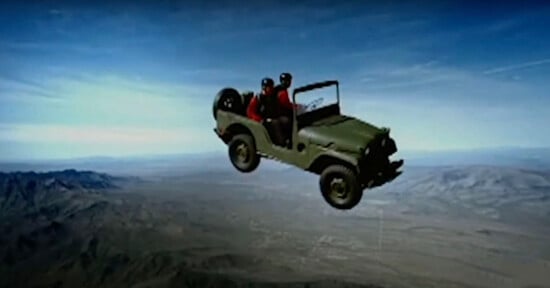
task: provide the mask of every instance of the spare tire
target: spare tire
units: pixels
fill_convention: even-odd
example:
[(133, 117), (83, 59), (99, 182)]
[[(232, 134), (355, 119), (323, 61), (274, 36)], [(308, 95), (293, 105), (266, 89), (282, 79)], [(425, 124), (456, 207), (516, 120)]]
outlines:
[(228, 112), (239, 113), (243, 110), (243, 106), (242, 97), (239, 92), (235, 89), (231, 88), (224, 88), (218, 92), (215, 98), (213, 105), (213, 113), (214, 119), (217, 119), (217, 110), (228, 111)]

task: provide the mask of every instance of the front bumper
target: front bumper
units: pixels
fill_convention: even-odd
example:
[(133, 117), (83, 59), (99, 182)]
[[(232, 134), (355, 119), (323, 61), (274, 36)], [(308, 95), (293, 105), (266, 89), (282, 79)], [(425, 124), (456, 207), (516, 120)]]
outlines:
[(367, 158), (378, 157), (387, 157), (392, 155), (398, 151), (395, 141), (389, 135), (389, 130), (385, 131), (387, 132), (382, 133), (375, 137), (367, 147), (365, 151), (365, 155)]
[(382, 133), (372, 141), (365, 150), (365, 155), (360, 161), (360, 173), (363, 187), (370, 188), (382, 185), (392, 181), (403, 173), (399, 169), (405, 164), (403, 159), (392, 161), (390, 160), (390, 156), (394, 154), (398, 151), (395, 141), (389, 136), (389, 129), (386, 133)]

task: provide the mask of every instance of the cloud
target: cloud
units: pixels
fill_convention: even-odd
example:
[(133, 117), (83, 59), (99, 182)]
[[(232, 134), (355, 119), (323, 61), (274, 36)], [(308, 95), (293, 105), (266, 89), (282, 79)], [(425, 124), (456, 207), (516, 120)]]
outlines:
[(52, 103), (61, 101), (63, 99), (48, 89), (48, 87), (39, 82), (12, 75), (0, 76), (0, 104), (8, 102), (30, 102), (35, 104), (37, 103), (32, 101), (43, 101)]
[[(323, 5), (314, 2), (309, 5), (294, 3), (291, 9), (276, 4), (271, 7), (250, 7), (250, 5), (228, 9), (213, 9), (209, 11), (195, 11), (191, 17), (197, 17), (198, 29), (205, 33), (194, 41), (223, 41), (266, 36), (273, 35), (274, 39), (294, 39), (298, 41), (311, 38), (320, 34), (333, 34), (342, 33), (342, 30), (347, 30), (347, 33), (358, 31), (365, 37), (379, 36), (392, 37), (401, 33), (412, 33), (425, 27), (429, 22), (424, 19), (403, 19), (398, 15), (381, 11), (370, 11), (361, 6), (358, 10), (357, 5), (342, 2)], [(191, 13), (187, 12), (178, 18), (189, 17)], [(261, 16), (257, 17), (259, 11), (261, 11)]]
[[(72, 112), (64, 117), (93, 121), (136, 123), (155, 125), (190, 125), (198, 120), (202, 122), (212, 115), (205, 113), (205, 109), (194, 109), (198, 107), (209, 106), (218, 88), (209, 85), (163, 82), (145, 79), (135, 80), (114, 74), (110, 75), (94, 76), (85, 74), (78, 78), (60, 78), (50, 80), (51, 85), (67, 102), (67, 108), (73, 111), (79, 111), (80, 116), (70, 116), (76, 112)], [(103, 118), (95, 120), (98, 116)], [(93, 106), (93, 110), (88, 109)]]
[(437, 99), (446, 103), (465, 104), (474, 102), (479, 103), (491, 102), (495, 105), (508, 105), (510, 101), (517, 100), (518, 95), (530, 95), (524, 97), (527, 104), (542, 94), (544, 89), (538, 86), (531, 86), (528, 82), (509, 81), (505, 79), (496, 79), (478, 71), (476, 69), (456, 66), (440, 61), (430, 60), (408, 64), (389, 60), (385, 63), (376, 63), (358, 71), (351, 77), (359, 82), (350, 89), (355, 93), (361, 91), (375, 94), (409, 95), (412, 91), (417, 94), (416, 102), (428, 99)]
[[(534, 107), (529, 110), (521, 105), (513, 106), (489, 105), (455, 105), (440, 98), (425, 100), (423, 93), (411, 91), (402, 96), (389, 93), (370, 94), (362, 99), (353, 101), (343, 98), (342, 110), (344, 114), (357, 117), (375, 125), (390, 127), (393, 135), (401, 149), (424, 149), (429, 150), (478, 148), (505, 145), (530, 146), (534, 145), (545, 146), (550, 145), (550, 136), (536, 131), (541, 128), (533, 123), (547, 123), (549, 119), (549, 109), (542, 107)], [(512, 123), (507, 125), (502, 123)]]
[(100, 44), (88, 43), (90, 44), (80, 43), (61, 42), (49, 41), (14, 41), (10, 42), (4, 41), (0, 43), (0, 49), (16, 51), (22, 52), (26, 51), (39, 52), (57, 52), (61, 51), (89, 55), (100, 55), (111, 54), (122, 51), (124, 49), (111, 46), (107, 46)]
[(61, 15), (65, 12), (64, 11), (57, 9), (52, 9), (48, 10), (48, 13), (52, 15)]
[[(62, 125), (18, 124), (8, 125), (0, 123), (0, 144), (12, 143), (10, 146), (35, 147), (34, 151), (16, 151), (22, 156), (30, 154), (50, 155), (52, 151), (57, 151), (57, 156), (66, 157), (88, 156), (93, 154), (102, 155), (160, 154), (165, 153), (180, 153), (194, 151), (208, 151), (220, 149), (221, 144), (210, 130), (195, 128), (159, 128), (155, 129), (140, 127), (106, 127), (90, 125)], [(59, 151), (59, 147), (65, 147), (65, 151)]]
[(384, 64), (372, 65), (354, 75), (354, 79), (365, 79), (369, 81), (342, 84), (342, 105), (343, 113), (350, 114), (375, 124), (390, 127), (403, 149), (427, 149), (431, 150), (457, 148), (488, 147), (498, 145), (515, 145), (522, 146), (537, 145), (546, 146), (550, 145), (550, 136), (536, 131), (542, 128), (541, 124), (550, 121), (550, 101), (547, 97), (548, 87), (524, 82), (511, 81), (489, 77), (474, 69), (460, 68), (441, 61), (428, 61), (405, 64), (390, 59)]
[(68, 73), (63, 69), (56, 68), (59, 73), (40, 80), (28, 80), (38, 82), (37, 87), (19, 81), (0, 79), (0, 123), (12, 123), (16, 121), (28, 123), (45, 123), (95, 125), (103, 127), (116, 126), (131, 126), (154, 128), (176, 128), (189, 127), (211, 131), (212, 114), (210, 109), (214, 97), (220, 87), (207, 84), (191, 84), (187, 82), (157, 81), (146, 78), (137, 79), (123, 75), (113, 74), (96, 75), (92, 72), (80, 72)]
[(205, 136), (205, 131), (194, 128), (164, 129), (157, 129), (134, 127), (105, 127), (89, 125), (80, 125), (74, 126), (66, 125), (16, 124), (12, 125), (0, 124), (0, 141), (30, 142), (61, 143), (74, 143), (126, 145), (143, 144), (156, 144), (169, 143), (188, 144), (199, 143), (201, 138)]
[[(147, 79), (134, 79), (123, 75), (109, 74), (96, 75), (92, 72), (79, 72), (71, 73), (63, 67), (52, 67), (57, 72), (41, 81), (31, 79), (28, 84), (23, 81), (9, 80), (11, 92), (7, 98), (0, 80), (1, 95), (0, 100), (0, 145), (4, 149), (13, 150), (17, 157), (25, 157), (31, 155), (38, 157), (71, 157), (95, 155), (125, 155), (194, 152), (221, 149), (220, 142), (212, 131), (211, 102), (218, 88), (206, 85), (166, 82)], [(56, 94), (57, 102), (37, 102), (41, 97), (40, 93)], [(5, 85), (9, 79), (3, 79)]]
[(382, 64), (376, 63), (357, 72), (356, 76), (360, 82), (367, 83), (364, 89), (371, 90), (394, 90), (397, 88), (401, 89), (409, 87), (418, 86), (422, 87), (428, 84), (440, 83), (453, 80), (466, 79), (466, 74), (455, 69), (444, 67), (434, 60), (408, 65), (393, 63)]
[[(5, 91), (24, 92), (29, 96), (44, 97), (48, 96), (57, 99), (68, 99), (86, 98), (92, 100), (115, 100), (120, 98), (133, 97), (137, 98), (146, 97), (158, 99), (173, 98), (188, 99), (192, 101), (201, 97), (191, 97), (194, 95), (199, 96), (211, 93), (216, 88), (206, 84), (180, 82), (155, 80), (139, 76), (139, 74), (129, 75), (114, 73), (98, 73), (93, 71), (77, 70), (60, 66), (50, 66), (41, 68), (36, 76), (30, 73), (27, 77), (23, 77), (15, 75), (0, 75), (0, 88)], [(183, 77), (193, 75), (212, 75), (228, 73), (219, 69), (181, 69), (178, 74)]]
[(501, 20), (489, 24), (483, 29), (479, 29), (480, 32), (485, 33), (498, 33), (505, 32), (509, 30), (518, 26), (526, 20), (520, 17), (516, 17), (516, 18)]
[(543, 59), (539, 60), (526, 62), (518, 64), (493, 68), (486, 70), (483, 73), (487, 75), (493, 74), (502, 73), (513, 71), (526, 68), (538, 66), (548, 64), (550, 64), (550, 58), (546, 58), (548, 59)]
[(33, 80), (28, 77), (23, 77), (19, 75), (13, 73), (13, 71), (6, 71), (4, 74), (1, 70), (0, 73), (0, 84), (9, 85), (14, 85), (30, 87), (30, 88), (43, 89), (47, 87), (38, 81)]

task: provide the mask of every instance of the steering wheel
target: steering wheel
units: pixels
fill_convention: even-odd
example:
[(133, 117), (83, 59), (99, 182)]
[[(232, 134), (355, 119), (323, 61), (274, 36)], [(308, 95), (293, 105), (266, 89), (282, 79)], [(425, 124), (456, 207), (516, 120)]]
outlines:
[(317, 99), (316, 99), (312, 101), (305, 106), (305, 110), (308, 111), (314, 110), (315, 109), (320, 105), (321, 105), (324, 99), (322, 97)]

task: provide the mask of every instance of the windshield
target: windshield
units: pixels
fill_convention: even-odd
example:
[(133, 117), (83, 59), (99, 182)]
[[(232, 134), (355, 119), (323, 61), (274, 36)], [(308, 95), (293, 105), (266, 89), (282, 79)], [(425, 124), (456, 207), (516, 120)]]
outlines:
[(337, 94), (337, 86), (333, 85), (328, 87), (316, 89), (309, 91), (296, 94), (296, 103), (299, 104), (297, 111), (297, 115), (300, 115), (304, 113), (313, 111), (334, 104), (338, 103)]

